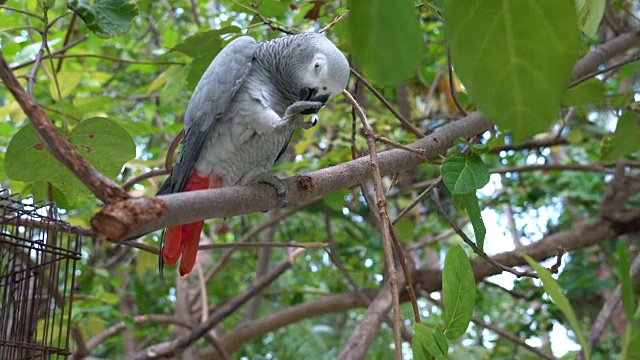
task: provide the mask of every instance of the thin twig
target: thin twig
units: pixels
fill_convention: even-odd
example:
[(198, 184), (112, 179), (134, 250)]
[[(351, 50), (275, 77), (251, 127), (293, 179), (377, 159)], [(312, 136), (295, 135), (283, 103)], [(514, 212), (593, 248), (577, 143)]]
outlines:
[[(369, 296), (359, 288), (344, 266), (344, 264), (340, 261), (338, 249), (331, 228), (330, 213), (329, 208), (325, 205), (325, 226), (327, 233), (327, 238), (329, 242), (329, 248), (326, 250), (332, 262), (339, 270), (345, 278), (356, 295), (361, 302), (367, 306), (371, 305), (372, 298)], [(401, 329), (401, 334), (405, 341), (411, 341), (411, 334), (403, 325)], [(384, 321), (391, 327), (393, 327), (393, 322), (389, 316), (385, 314)]]
[(34, 17), (43, 22), (44, 22), (44, 18), (34, 13), (24, 10), (8, 6), (4, 5), (0, 5), (0, 9), (4, 9), (5, 10), (19, 13), (33, 17)]
[[(257, 0), (253, 0), (252, 2), (252, 6), (251, 10), (261, 19), (264, 24), (268, 26), (273, 30), (274, 30), (290, 35), (298, 33), (299, 31), (290, 30), (283, 27), (279, 25), (276, 25), (276, 21), (267, 18), (259, 12), (259, 7), (256, 1)], [(245, 6), (241, 4), (237, 3), (236, 4), (243, 6)]]
[(176, 150), (180, 143), (180, 142), (184, 137), (184, 129), (182, 129), (176, 136), (171, 143), (167, 152), (166, 158), (165, 161), (165, 169), (169, 172), (170, 172), (173, 166), (173, 158)]
[[(77, 39), (58, 50), (52, 53), (53, 55), (63, 53), (69, 49), (83, 42), (88, 39), (88, 35), (83, 35), (83, 36)], [(30, 60), (11, 67), (11, 70), (16, 70), (30, 65), (34, 63), (35, 59), (34, 60)], [(45, 58), (49, 56), (45, 55)]]
[(402, 322), (399, 304), (399, 297), (398, 280), (394, 260), (390, 227), (390, 223), (387, 211), (387, 205), (384, 193), (384, 189), (375, 146), (374, 132), (368, 122), (365, 113), (353, 97), (348, 91), (344, 90), (343, 94), (356, 110), (356, 112), (362, 123), (369, 150), (370, 162), (379, 215), (379, 225), (382, 236), (385, 258), (387, 265), (393, 305), (394, 317), (394, 335), (396, 359), (402, 360), (402, 348), (400, 328)]
[(411, 152), (417, 155), (422, 158), (425, 162), (431, 162), (425, 155), (425, 151), (422, 149), (417, 149), (406, 146), (387, 138), (377, 134), (374, 135), (375, 140), (400, 149)]
[(568, 86), (569, 89), (574, 87), (590, 79), (595, 76), (605, 73), (623, 66), (636, 61), (640, 60), (640, 55), (635, 56), (605, 68), (601, 70), (597, 70), (595, 71), (580, 77), (572, 81)]
[(369, 89), (397, 119), (411, 132), (419, 138), (423, 138), (425, 135), (417, 128), (407, 119), (399, 113), (389, 101), (371, 84), (360, 74), (352, 67), (350, 72)]
[(435, 180), (431, 182), (427, 188), (415, 199), (404, 209), (400, 212), (392, 222), (393, 226), (404, 216), (410, 211), (418, 204), (424, 200), (435, 187), (439, 185), (442, 179), (439, 175)]
[(129, 191), (134, 185), (150, 178), (158, 176), (166, 175), (170, 173), (170, 170), (164, 169), (154, 169), (149, 171), (133, 177), (126, 181), (122, 186), (125, 191)]
[(472, 248), (474, 252), (487, 261), (487, 262), (503, 271), (505, 271), (513, 274), (517, 277), (528, 277), (537, 278), (537, 275), (528, 271), (519, 271), (499, 263), (479, 248), (476, 245), (462, 230), (457, 224), (450, 219), (444, 210), (440, 201), (438, 191), (434, 191), (434, 197), (437, 210), (439, 214), (455, 231), (463, 240), (468, 245)]
[(205, 279), (203, 271), (201, 262), (197, 261), (196, 264), (198, 279), (199, 284), (200, 288), (200, 296), (202, 305), (201, 314), (201, 323), (204, 323), (207, 319), (209, 311), (207, 298), (208, 299)]
[(223, 248), (230, 248), (234, 249), (239, 248), (300, 248), (306, 249), (323, 248), (329, 247), (329, 243), (319, 242), (307, 242), (303, 243), (293, 242), (289, 242), (287, 243), (232, 243), (226, 244), (222, 243), (214, 244), (207, 244), (199, 246), (198, 249), (199, 251), (206, 250), (218, 249)]
[(392, 240), (405, 277), (405, 281), (407, 292), (408, 292), (414, 314), (414, 320), (416, 323), (420, 323), (420, 312), (418, 308), (417, 300), (413, 286), (413, 281), (411, 277), (411, 273), (408, 267), (406, 259), (403, 248), (398, 239), (393, 226), (389, 223), (389, 227)]
[(338, 23), (345, 19), (349, 14), (349, 10), (345, 10), (347, 11), (344, 11), (340, 14), (330, 23), (326, 26), (319, 30), (319, 33), (323, 33), (330, 29)]
[(117, 62), (130, 64), (145, 65), (187, 65), (183, 62), (169, 61), (142, 61), (123, 58), (116, 57), (107, 55), (97, 54), (60, 54), (52, 53), (51, 57), (60, 59), (65, 58), (97, 58)]
[(451, 59), (450, 51), (451, 50), (447, 49), (447, 59), (448, 73), (449, 89), (450, 95), (459, 113), (464, 116), (468, 115), (467, 111), (463, 108), (459, 102), (455, 89), (455, 85), (453, 77), (454, 73), (453, 72), (453, 67)]

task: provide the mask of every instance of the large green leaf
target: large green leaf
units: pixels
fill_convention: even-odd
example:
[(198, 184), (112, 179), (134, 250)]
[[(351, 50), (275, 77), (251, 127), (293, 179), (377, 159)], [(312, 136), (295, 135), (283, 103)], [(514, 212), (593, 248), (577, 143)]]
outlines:
[(486, 232), (486, 228), (484, 224), (483, 220), (481, 216), (481, 211), (478, 198), (475, 192), (461, 195), (453, 195), (454, 199), (456, 200), (456, 204), (460, 204), (467, 212), (474, 231), (475, 241), (476, 239), (476, 245), (481, 249), (483, 249)]
[(132, 24), (134, 19), (139, 15), (139, 11), (135, 2), (130, 0), (68, 0), (67, 4), (68, 8), (76, 13), (95, 34), (101, 37), (111, 37), (119, 35), (128, 31)]
[[(5, 158), (5, 172), (10, 179), (25, 182), (48, 181), (63, 192), (71, 205), (76, 199), (87, 196), (91, 193), (64, 165), (56, 160), (46, 149), (34, 131), (33, 125), (29, 124), (18, 131), (9, 144)], [(134, 158), (136, 153), (135, 144), (128, 133), (116, 123), (106, 118), (91, 118), (82, 122), (73, 129), (68, 139), (71, 143), (97, 170), (110, 177), (115, 177), (120, 171), (125, 162)]]
[(456, 339), (466, 332), (472, 317), (476, 294), (474, 274), (469, 260), (465, 252), (461, 246), (457, 245), (448, 251), (445, 260), (442, 284), (444, 308), (445, 330), (445, 334), (448, 339)]
[(424, 42), (419, 26), (417, 14), (415, 10), (413, 1), (405, 0), (351, 0), (350, 5), (350, 14), (347, 20), (350, 31), (349, 47), (354, 53), (356, 59), (365, 74), (379, 83), (386, 84), (396, 83), (408, 78), (416, 72), (424, 51)]
[(586, 359), (589, 360), (591, 354), (590, 349), (579, 322), (572, 307), (557, 281), (552, 276), (549, 271), (527, 255), (523, 254), (524, 259), (528, 262), (531, 267), (535, 270), (543, 284), (545, 290), (558, 308), (566, 317), (578, 341), (582, 346)]
[(479, 0), (471, 2), (454, 0), (445, 0), (444, 5), (445, 27), (452, 58), (455, 69), (470, 95), (484, 114), (503, 129), (509, 131), (518, 140), (545, 130), (556, 117), (562, 96), (570, 76), (577, 55), (578, 33), (574, 0)]
[(480, 157), (476, 155), (466, 155), (458, 153), (454, 153), (445, 159), (441, 167), (441, 175), (445, 184), (452, 194), (468, 194), (482, 188), (488, 183), (490, 175), (489, 170)]
[(638, 117), (639, 115), (633, 112), (627, 112), (619, 117), (613, 136), (608, 136), (603, 139), (601, 143), (601, 153), (600, 157), (603, 162), (608, 163), (616, 161), (619, 158), (634, 152), (640, 150), (640, 126), (638, 122)]

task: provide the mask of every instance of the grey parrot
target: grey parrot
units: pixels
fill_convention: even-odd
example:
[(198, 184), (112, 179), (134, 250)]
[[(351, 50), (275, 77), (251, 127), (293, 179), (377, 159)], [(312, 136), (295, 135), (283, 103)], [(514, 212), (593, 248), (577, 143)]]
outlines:
[[(197, 85), (187, 108), (185, 119), (185, 133), (179, 161), (159, 190), (158, 195), (260, 182), (273, 185), (283, 205), (288, 202), (288, 190), (284, 182), (271, 173), (272, 166), (285, 150), (296, 127), (307, 129), (316, 125), (316, 119), (304, 121), (303, 116), (317, 113), (326, 102), (346, 89), (350, 72), (348, 61), (335, 45), (320, 33), (302, 33), (259, 43), (247, 36), (236, 38), (216, 56)], [(181, 276), (190, 273), (195, 263), (203, 221), (171, 227), (167, 230), (160, 260), (161, 272), (163, 264), (174, 265), (181, 256), (179, 270)]]

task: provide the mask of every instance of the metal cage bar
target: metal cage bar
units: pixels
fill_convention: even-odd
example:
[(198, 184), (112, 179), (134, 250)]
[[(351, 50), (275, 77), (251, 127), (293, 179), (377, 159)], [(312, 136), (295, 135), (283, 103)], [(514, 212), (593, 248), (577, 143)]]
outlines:
[(31, 198), (24, 199), (17, 195), (11, 195), (9, 191), (0, 189), (0, 359), (6, 360), (29, 359), (63, 359), (70, 354), (69, 345), (71, 314), (73, 299), (72, 293), (75, 281), (76, 261), (80, 259), (80, 248), (82, 240), (82, 230), (60, 220), (56, 204), (34, 204)]

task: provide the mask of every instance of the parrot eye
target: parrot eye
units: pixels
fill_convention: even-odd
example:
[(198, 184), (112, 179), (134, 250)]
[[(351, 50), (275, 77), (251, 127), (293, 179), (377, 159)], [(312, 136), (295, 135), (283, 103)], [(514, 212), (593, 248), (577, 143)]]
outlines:
[(315, 69), (319, 69), (320, 67), (320, 63), (315, 63), (314, 67)]

